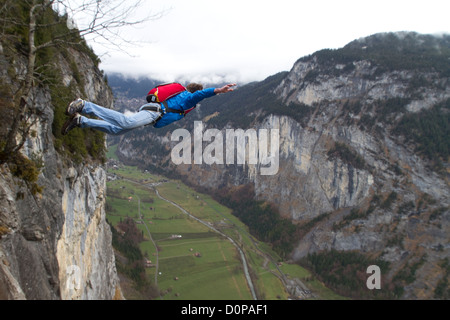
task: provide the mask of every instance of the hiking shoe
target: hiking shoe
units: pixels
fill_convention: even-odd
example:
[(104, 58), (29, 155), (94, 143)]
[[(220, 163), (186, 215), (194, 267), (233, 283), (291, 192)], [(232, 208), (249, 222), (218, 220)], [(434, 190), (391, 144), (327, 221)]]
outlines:
[(76, 127), (79, 127), (81, 124), (81, 115), (77, 113), (75, 113), (66, 121), (62, 127), (61, 132), (62, 135), (66, 135), (69, 131)]
[(81, 113), (84, 107), (85, 101), (79, 98), (70, 103), (67, 108), (66, 111), (66, 115), (72, 116), (73, 114), (77, 113)]

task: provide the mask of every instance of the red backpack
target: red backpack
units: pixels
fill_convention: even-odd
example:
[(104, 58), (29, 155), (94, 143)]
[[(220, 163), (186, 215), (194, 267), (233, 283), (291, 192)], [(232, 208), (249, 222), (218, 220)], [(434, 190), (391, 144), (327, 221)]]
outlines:
[(167, 100), (187, 90), (184, 86), (179, 83), (166, 83), (157, 86), (149, 91), (149, 92), (146, 99), (148, 103), (157, 102), (162, 102)]

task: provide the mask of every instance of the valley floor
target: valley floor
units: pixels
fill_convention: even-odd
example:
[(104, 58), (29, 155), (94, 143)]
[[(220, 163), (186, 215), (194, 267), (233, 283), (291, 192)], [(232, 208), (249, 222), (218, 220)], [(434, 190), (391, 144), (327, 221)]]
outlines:
[[(250, 235), (246, 226), (231, 214), (231, 210), (214, 201), (210, 196), (196, 192), (180, 182), (139, 170), (135, 167), (127, 167), (117, 163), (109, 166), (108, 175), (107, 219), (113, 227), (128, 217), (133, 219), (144, 236), (144, 240), (140, 244), (140, 248), (146, 260), (145, 272), (149, 279), (159, 290), (160, 299), (167, 300), (255, 300), (320, 299), (343, 299), (325, 287), (306, 270), (298, 265), (281, 261), (268, 245), (257, 240)], [(143, 299), (129, 282), (122, 290), (126, 299)]]

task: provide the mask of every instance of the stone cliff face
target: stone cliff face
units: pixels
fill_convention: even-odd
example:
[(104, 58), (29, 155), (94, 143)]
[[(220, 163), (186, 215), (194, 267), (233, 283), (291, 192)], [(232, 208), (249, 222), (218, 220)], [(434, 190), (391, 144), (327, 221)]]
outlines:
[[(250, 183), (254, 185), (257, 198), (277, 204), (282, 215), (301, 225), (313, 221), (317, 221), (300, 240), (292, 255), (293, 259), (299, 259), (311, 253), (331, 249), (366, 253), (391, 263), (388, 277), (392, 278), (413, 265), (419, 265), (414, 280), (406, 286), (403, 298), (431, 298), (437, 283), (446, 277), (445, 267), (438, 266), (450, 256), (449, 236), (450, 226), (450, 192), (446, 168), (448, 159), (444, 156), (444, 166), (437, 170), (429, 159), (408, 139), (409, 135), (398, 129), (403, 120), (409, 117), (424, 117), (438, 105), (442, 105), (442, 117), (447, 117), (450, 94), (450, 78), (442, 69), (425, 68), (417, 57), (411, 59), (411, 66), (404, 63), (412, 57), (401, 54), (404, 38), (420, 44), (431, 39), (406, 34), (380, 35), (356, 41), (344, 49), (334, 52), (326, 50), (299, 60), (285, 77), (270, 90), (283, 102), (281, 108), (273, 113), (264, 115), (264, 109), (251, 109), (254, 120), (249, 127), (280, 130), (280, 158), (278, 174), (271, 176), (258, 175), (256, 166), (204, 165), (172, 165), (170, 159), (170, 134), (158, 138), (152, 130), (152, 146), (139, 144), (146, 139), (144, 134), (123, 137), (119, 146), (119, 155), (125, 160), (151, 167), (161, 163), (170, 167), (190, 183), (213, 190), (226, 186)], [(386, 62), (391, 48), (376, 51), (378, 46), (392, 37), (398, 46), (399, 58), (395, 63)], [(448, 52), (448, 42), (441, 47), (432, 39), (425, 49), (434, 48), (439, 52)], [(225, 102), (219, 107), (226, 109), (220, 114), (225, 114), (227, 109), (242, 110), (243, 106)], [(222, 131), (233, 126), (236, 119), (227, 118), (228, 124)], [(444, 56), (443, 69), (448, 70), (448, 62)], [(209, 125), (208, 118), (204, 118), (205, 128)]]
[[(42, 188), (42, 192), (33, 194), (25, 181), (12, 174), (9, 166), (5, 164), (0, 169), (0, 299), (112, 299), (120, 290), (111, 243), (111, 231), (105, 219), (106, 174), (104, 166), (97, 164), (76, 164), (55, 150), (52, 128), (54, 117), (51, 95), (47, 88), (34, 88), (33, 105), (39, 111), (31, 134), (21, 152), (28, 158), (39, 158), (43, 165), (37, 183)], [(70, 55), (76, 62), (79, 73), (84, 79), (84, 87), (79, 87), (78, 92), (85, 91), (87, 99), (98, 101), (107, 106), (112, 106), (112, 95), (96, 65), (86, 54), (70, 48)], [(54, 57), (61, 73), (64, 85), (68, 86), (76, 83), (70, 63), (61, 55)], [(19, 57), (13, 66), (2, 64), (2, 75), (7, 77), (6, 69), (11, 66), (20, 71), (23, 66)], [(6, 78), (6, 82), (14, 85), (13, 80)], [(5, 63), (6, 59), (2, 57), (1, 61)]]
[[(407, 93), (409, 82), (414, 76), (414, 72), (393, 72), (385, 73), (370, 81), (364, 77), (375, 73), (376, 67), (365, 61), (355, 62), (354, 71), (338, 77), (323, 75), (311, 84), (304, 80), (307, 73), (318, 67), (314, 58), (308, 61), (299, 61), (289, 74), (274, 91), (284, 98), (285, 103), (294, 102), (304, 104), (315, 114), (301, 125), (285, 117), (270, 117), (266, 120), (269, 127), (278, 126), (282, 128), (281, 158), (288, 159), (292, 166), (287, 170), (300, 179), (288, 189), (296, 185), (305, 187), (292, 197), (305, 199), (306, 207), (293, 206), (289, 211), (292, 218), (297, 219), (307, 216), (320, 214), (334, 209), (358, 206), (374, 192), (388, 192), (398, 188), (408, 193), (408, 197), (418, 198), (419, 193), (427, 193), (444, 205), (448, 205), (448, 185), (444, 176), (428, 169), (428, 163), (396, 137), (390, 135), (387, 129), (389, 124), (378, 122), (375, 128), (368, 131), (360, 121), (363, 116), (375, 116), (372, 106), (376, 101), (408, 97), (409, 102), (404, 108), (410, 112), (416, 112), (450, 98), (449, 83), (448, 79), (437, 78), (435, 74), (422, 75), (436, 84), (435, 89), (425, 90), (419, 99), (411, 99), (411, 94)], [(349, 147), (361, 160), (361, 165), (356, 165), (337, 157), (331, 157), (329, 152), (335, 142), (339, 142)], [(353, 112), (343, 105), (353, 99), (358, 101), (359, 109)], [(411, 191), (413, 184), (417, 194)]]
[[(381, 258), (391, 263), (391, 274), (422, 259), (426, 260), (417, 272), (415, 281), (405, 288), (404, 298), (432, 298), (432, 289), (445, 275), (445, 269), (434, 268), (450, 254), (449, 239), (450, 224), (449, 201), (450, 191), (446, 172), (431, 170), (429, 161), (418, 154), (412, 146), (404, 143), (403, 137), (393, 135), (395, 123), (405, 114), (415, 114), (441, 103), (448, 103), (450, 96), (450, 79), (432, 71), (420, 73), (421, 79), (428, 85), (412, 89), (418, 70), (398, 70), (378, 72), (379, 66), (370, 61), (354, 61), (350, 72), (343, 72), (332, 76), (314, 57), (297, 62), (290, 73), (274, 91), (287, 103), (293, 102), (312, 108), (314, 115), (301, 125), (285, 120), (286, 133), (294, 131), (293, 135), (288, 134), (282, 154), (290, 165), (288, 170), (296, 179), (280, 189), (292, 194), (300, 203), (291, 206), (288, 198), (277, 201), (292, 218), (302, 220), (306, 217), (315, 217), (326, 212), (335, 212), (324, 222), (320, 223), (303, 238), (294, 253), (294, 258), (304, 257), (309, 253), (324, 250), (354, 250), (370, 253), (379, 253)], [(340, 157), (329, 156), (332, 144), (338, 142), (344, 144), (354, 151), (361, 161), (359, 166)], [(401, 113), (388, 114), (389, 119), (380, 119), (379, 113), (384, 111), (373, 107), (383, 101), (394, 100), (403, 105)], [(261, 196), (272, 199), (275, 194), (270, 194), (270, 181), (255, 187)], [(440, 209), (441, 215), (435, 219), (432, 213)], [(334, 69), (342, 70), (347, 66), (335, 64)], [(358, 104), (354, 109), (347, 107), (355, 100)], [(374, 121), (369, 128), (362, 119)], [(391, 204), (386, 203), (391, 194), (393, 200)], [(312, 73), (316, 75), (315, 79), (307, 79)], [(354, 208), (355, 217), (348, 208)]]
[(65, 216), (65, 220), (60, 238), (58, 239), (56, 255), (59, 267), (59, 276), (62, 286), (61, 299), (111, 299), (115, 294), (118, 284), (115, 266), (115, 258), (111, 246), (112, 237), (109, 225), (105, 222), (106, 174), (104, 168), (93, 167), (84, 169), (80, 174), (74, 168), (69, 169), (69, 173), (64, 182), (64, 192), (62, 196), (62, 211)]

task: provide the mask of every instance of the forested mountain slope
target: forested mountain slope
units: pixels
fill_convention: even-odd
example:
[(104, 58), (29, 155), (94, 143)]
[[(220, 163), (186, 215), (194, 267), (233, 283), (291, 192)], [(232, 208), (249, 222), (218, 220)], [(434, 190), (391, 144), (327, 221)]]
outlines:
[[(369, 257), (381, 265), (387, 296), (407, 298), (448, 298), (450, 212), (449, 207), (448, 160), (450, 143), (449, 120), (450, 98), (450, 37), (425, 35), (413, 33), (385, 33), (356, 40), (337, 50), (322, 50), (298, 60), (290, 71), (274, 75), (263, 81), (247, 84), (231, 94), (211, 98), (202, 102), (195, 112), (172, 126), (158, 130), (148, 127), (120, 137), (119, 156), (125, 161), (179, 176), (192, 185), (210, 191), (233, 207), (236, 215), (247, 221), (256, 235), (269, 241), (285, 255), (301, 261), (323, 276), (324, 281), (351, 296), (361, 292), (344, 285), (349, 252), (360, 257), (349, 265), (355, 265)], [(259, 175), (260, 164), (230, 165), (225, 164), (173, 165), (170, 152), (179, 141), (171, 141), (171, 133), (182, 125), (193, 134), (194, 120), (202, 121), (205, 130), (217, 127), (225, 135), (225, 129), (279, 129), (279, 169), (276, 175)], [(323, 269), (318, 265), (331, 256), (341, 265)], [(254, 199), (262, 201), (253, 216), (245, 202)]]

